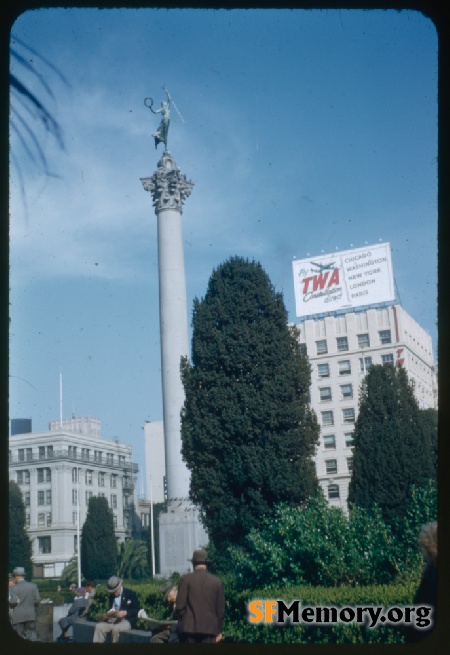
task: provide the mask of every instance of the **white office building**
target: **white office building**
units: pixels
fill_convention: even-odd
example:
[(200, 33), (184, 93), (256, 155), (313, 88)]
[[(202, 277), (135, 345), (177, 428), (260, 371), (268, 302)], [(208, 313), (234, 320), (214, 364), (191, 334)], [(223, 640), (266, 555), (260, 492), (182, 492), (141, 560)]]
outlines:
[(311, 404), (317, 415), (320, 426), (320, 441), (315, 458), (317, 475), (325, 495), (332, 505), (346, 507), (352, 463), (352, 434), (358, 411), (359, 393), (362, 381), (371, 364), (400, 365), (406, 369), (409, 379), (413, 381), (415, 393), (420, 408), (435, 408), (437, 404), (437, 390), (431, 338), (398, 304), (387, 307), (348, 312), (342, 315), (308, 319), (299, 326), (301, 343), (305, 344), (311, 365)]
[(152, 503), (163, 503), (166, 499), (166, 490), (165, 488), (166, 474), (164, 431), (163, 421), (157, 421), (153, 422), (147, 421), (144, 425), (145, 451), (145, 468), (146, 496)]
[[(22, 492), (26, 513), (26, 526), (32, 542), (33, 552), (34, 575), (38, 577), (58, 577), (78, 549), (78, 535), (86, 518), (89, 499), (93, 496), (105, 496), (113, 512), (116, 537), (121, 543), (132, 536), (133, 516), (135, 505), (135, 488), (138, 466), (132, 462), (132, 447), (117, 440), (111, 441), (98, 436), (70, 431), (53, 425), (49, 432), (15, 434), (9, 438), (9, 478), (18, 484)], [(93, 429), (97, 432), (96, 422)]]
[(312, 369), (311, 382), (311, 404), (317, 415), (320, 426), (320, 441), (315, 457), (318, 480), (330, 504), (347, 508), (348, 489), (352, 468), (352, 435), (358, 411), (359, 397), (362, 380), (372, 364), (403, 366), (414, 385), (415, 394), (420, 408), (437, 408), (437, 384), (431, 337), (395, 300), (390, 244), (385, 243), (354, 250), (339, 252), (293, 262), (294, 281), (300, 343), (305, 345)]

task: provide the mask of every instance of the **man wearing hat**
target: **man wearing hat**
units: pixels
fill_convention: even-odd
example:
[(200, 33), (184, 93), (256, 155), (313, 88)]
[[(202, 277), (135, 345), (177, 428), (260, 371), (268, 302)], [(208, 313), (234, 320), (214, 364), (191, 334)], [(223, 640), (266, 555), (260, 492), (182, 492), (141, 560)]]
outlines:
[(182, 577), (179, 584), (176, 607), (176, 614), (178, 618), (178, 632), (183, 643), (218, 643), (222, 638), (222, 629), (225, 611), (225, 603), (223, 585), (219, 578), (209, 573), (206, 569), (209, 562), (206, 551), (197, 549), (193, 554), (192, 561), (194, 571)]
[(11, 623), (13, 628), (22, 638), (34, 641), (37, 639), (36, 632), (36, 608), (40, 601), (39, 591), (35, 583), (25, 581), (25, 569), (22, 567), (17, 567), (13, 570), (14, 584), (11, 588), (10, 602), (11, 612)]
[(97, 624), (94, 632), (93, 643), (104, 643), (106, 636), (111, 631), (111, 641), (116, 644), (119, 640), (120, 632), (131, 629), (135, 625), (140, 607), (137, 595), (133, 590), (122, 587), (122, 579), (116, 576), (112, 576), (108, 581), (107, 588), (110, 594), (109, 599), (109, 610), (106, 615), (107, 621), (102, 620)]

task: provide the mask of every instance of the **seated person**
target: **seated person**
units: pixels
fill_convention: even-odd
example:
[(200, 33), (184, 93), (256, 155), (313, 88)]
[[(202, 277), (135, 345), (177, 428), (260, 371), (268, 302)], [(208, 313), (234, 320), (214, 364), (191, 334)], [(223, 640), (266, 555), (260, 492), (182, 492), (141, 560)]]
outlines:
[[(173, 625), (164, 626), (158, 631), (155, 630), (151, 638), (150, 643), (175, 643), (179, 642), (177, 628), (177, 624)], [(164, 600), (170, 604), (172, 612), (172, 619), (176, 618), (174, 614), (175, 610), (177, 594), (177, 586), (172, 583), (169, 583), (160, 589), (164, 595)]]
[(78, 588), (76, 597), (69, 610), (67, 615), (59, 620), (58, 623), (62, 631), (60, 636), (57, 641), (68, 641), (69, 637), (68, 630), (71, 625), (82, 616), (85, 615), (95, 593), (95, 583), (92, 581), (88, 581), (84, 588)]
[(140, 607), (137, 595), (133, 590), (123, 587), (122, 583), (122, 579), (116, 576), (112, 576), (108, 581), (107, 586), (109, 593), (109, 611), (104, 615), (100, 619), (96, 626), (93, 639), (93, 643), (101, 643), (105, 642), (106, 634), (111, 633), (111, 639), (112, 643), (118, 643), (121, 631), (129, 630), (135, 625)]

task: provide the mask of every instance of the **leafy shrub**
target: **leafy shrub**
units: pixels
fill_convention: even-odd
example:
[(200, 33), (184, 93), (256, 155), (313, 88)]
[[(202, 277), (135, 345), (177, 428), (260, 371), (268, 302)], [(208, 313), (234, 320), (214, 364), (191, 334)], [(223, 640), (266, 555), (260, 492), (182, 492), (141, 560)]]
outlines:
[(262, 519), (259, 529), (251, 529), (242, 546), (229, 546), (229, 571), (234, 572), (237, 588), (269, 587), (289, 583), (321, 586), (389, 584), (398, 578), (416, 581), (423, 564), (417, 541), (421, 525), (435, 519), (437, 511), (437, 499), (436, 484), (431, 482), (422, 488), (412, 487), (404, 518), (390, 526), (383, 519), (380, 510), (375, 504), (371, 510), (354, 506), (347, 517), (340, 508), (330, 507), (322, 495), (312, 498), (304, 507), (294, 507), (283, 504), (277, 506), (273, 518)]
[[(338, 606), (377, 605), (385, 607), (411, 604), (416, 587), (413, 583), (398, 585), (318, 587), (299, 585), (274, 585), (268, 594), (267, 589), (237, 589), (230, 577), (223, 578), (225, 590), (226, 610), (223, 632), (225, 642), (236, 643), (377, 643), (399, 643), (403, 641), (402, 631), (394, 626), (384, 626), (374, 629), (351, 624), (338, 624), (319, 627), (305, 625), (286, 627), (271, 625), (252, 625), (247, 620), (247, 603), (256, 598), (277, 598), (289, 603), (295, 599), (301, 600), (304, 606)], [(130, 587), (136, 591), (141, 605), (149, 616), (161, 619), (170, 619), (169, 606), (164, 602), (160, 589), (163, 580), (148, 582), (125, 582), (125, 586)], [(89, 611), (89, 617), (93, 619), (108, 609), (108, 595), (106, 587), (99, 587)], [(148, 629), (148, 623), (138, 620), (137, 627), (141, 629)]]
[(266, 589), (252, 590), (240, 590), (225, 587), (226, 611), (223, 633), (225, 641), (237, 643), (324, 643), (402, 643), (404, 639), (402, 630), (393, 626), (381, 626), (375, 629), (353, 624), (334, 624), (320, 627), (308, 625), (286, 626), (251, 624), (247, 621), (247, 603), (256, 598), (264, 599), (269, 598), (282, 599), (288, 604), (293, 600), (301, 600), (303, 606), (335, 606), (339, 607), (364, 605), (388, 607), (396, 605), (407, 605), (412, 603), (415, 589), (414, 585), (408, 585), (384, 585), (360, 587), (341, 586), (337, 587), (284, 586), (272, 587), (269, 594)]

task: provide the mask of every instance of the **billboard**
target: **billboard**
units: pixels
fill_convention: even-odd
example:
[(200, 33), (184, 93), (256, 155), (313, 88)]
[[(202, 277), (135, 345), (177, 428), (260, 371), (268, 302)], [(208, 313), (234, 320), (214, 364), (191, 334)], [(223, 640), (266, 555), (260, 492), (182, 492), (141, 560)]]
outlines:
[(301, 317), (353, 308), (364, 305), (369, 305), (396, 300), (392, 268), (390, 243), (383, 243), (361, 248), (293, 261), (294, 285), (297, 317)]

